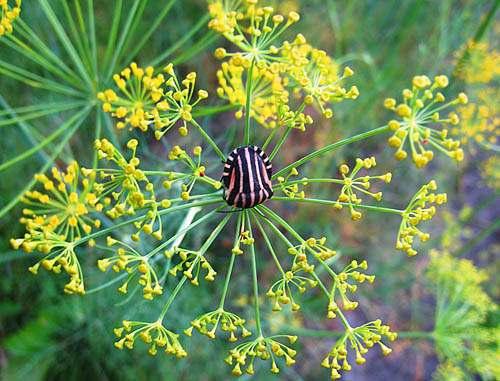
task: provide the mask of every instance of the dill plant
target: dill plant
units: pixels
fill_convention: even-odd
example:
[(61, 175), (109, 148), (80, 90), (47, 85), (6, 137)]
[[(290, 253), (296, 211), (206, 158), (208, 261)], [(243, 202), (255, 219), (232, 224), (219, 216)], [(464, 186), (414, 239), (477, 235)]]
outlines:
[[(205, 165), (210, 154), (225, 163), (226, 156), (214, 137), (198, 116), (233, 109), (243, 134), (238, 146), (253, 144), (268, 152), (271, 161), (278, 156), (289, 136), (315, 127), (313, 117), (332, 118), (336, 109), (360, 96), (352, 68), (340, 65), (324, 51), (313, 47), (301, 33), (289, 41), (283, 38), (301, 18), (294, 10), (283, 16), (268, 6), (260, 6), (257, 1), (209, 1), (208, 15), (196, 28), (202, 28), (207, 21), (211, 36), (222, 36), (232, 48), (218, 47), (213, 53), (222, 63), (216, 74), (191, 72), (183, 76), (165, 53), (143, 68), (132, 60), (156, 28), (152, 28), (134, 48), (125, 32), (117, 38), (122, 2), (117, 0), (108, 49), (102, 63), (97, 60), (92, 0), (88, 1), (88, 25), (77, 2), (78, 25), (64, 2), (72, 36), (67, 35), (48, 1), (40, 0), (40, 5), (71, 60), (71, 68), (34, 35), (28, 24), (8, 15), (10, 25), (19, 22), (20, 38), (12, 31), (1, 40), (54, 74), (62, 83), (1, 63), (2, 73), (23, 82), (76, 99), (37, 108), (11, 109), (11, 113), (27, 113), (7, 120), (10, 124), (69, 109), (73, 118), (34, 148), (40, 149), (61, 134), (65, 136), (33, 182), (28, 184), (20, 201), (26, 204), (21, 221), (26, 227), (26, 235), (10, 240), (13, 248), (45, 255), (29, 269), (35, 275), (40, 267), (57, 274), (64, 270), (70, 278), (64, 289), (65, 293), (85, 295), (84, 270), (79, 262), (85, 245), (101, 249), (97, 265), (100, 271), (114, 271), (126, 279), (117, 290), (127, 295), (132, 283), (138, 282), (144, 299), (163, 304), (154, 322), (125, 320), (115, 329), (117, 349), (133, 349), (139, 339), (149, 346), (149, 354), (156, 355), (159, 350), (183, 359), (188, 354), (182, 344), (181, 329), (167, 318), (171, 306), (187, 282), (198, 288), (219, 276), (211, 263), (213, 244), (228, 226), (234, 235), (231, 254), (218, 307), (192, 319), (182, 332), (189, 337), (196, 331), (213, 339), (222, 332), (235, 345), (224, 360), (231, 366), (233, 375), (254, 374), (257, 360), (269, 361), (269, 371), (279, 373), (279, 358), (288, 366), (294, 365), (296, 334), (267, 332), (262, 323), (260, 295), (266, 294), (276, 314), (286, 308), (299, 311), (300, 294), (317, 292), (324, 299), (322, 312), (327, 319), (338, 319), (345, 328), (319, 365), (329, 369), (332, 380), (352, 368), (347, 359), (354, 355), (356, 365), (365, 364), (367, 351), (375, 346), (388, 356), (397, 334), (375, 317), (359, 326), (350, 322), (348, 312), (359, 307), (353, 294), (365, 284), (376, 281), (365, 258), (354, 259), (343, 269), (336, 268), (331, 260), (337, 254), (322, 235), (305, 237), (274, 209), (276, 204), (320, 204), (335, 210), (348, 209), (351, 220), (358, 221), (364, 213), (381, 213), (401, 218), (400, 230), (395, 233), (395, 248), (415, 256), (414, 237), (427, 242), (429, 234), (420, 230), (420, 223), (434, 217), (436, 206), (446, 202), (446, 193), (435, 193), (438, 184), (432, 179), (415, 192), (404, 210), (362, 202), (366, 200), (382, 201), (382, 192), (371, 183), (391, 183), (393, 174), (376, 172), (376, 157), (362, 157), (340, 165), (338, 178), (296, 177), (307, 173), (310, 161), (340, 147), (381, 134), (391, 134), (389, 145), (398, 149), (394, 157), (400, 161), (408, 155), (403, 148), (407, 141), (416, 168), (425, 167), (437, 150), (459, 162), (465, 157), (459, 141), (449, 138), (443, 124), (459, 125), (456, 112), (441, 117), (442, 110), (467, 104), (469, 98), (462, 92), (447, 102), (440, 90), (448, 86), (447, 76), (414, 76), (411, 89), (402, 90), (403, 102), (388, 97), (382, 104), (398, 116), (384, 125), (326, 145), (273, 173), (273, 203), (242, 210), (228, 206), (222, 197), (224, 186), (219, 179), (223, 168)], [(93, 109), (97, 117), (95, 123), (94, 160), (86, 166), (73, 161), (63, 173), (54, 167), (51, 179), (45, 173)], [(236, 261), (243, 256), (250, 259), (254, 309), (252, 317), (238, 315), (227, 298)], [(144, 168), (137, 150), (139, 133), (161, 141), (176, 133), (180, 143), (170, 148), (168, 163), (160, 168)], [(257, 262), (269, 253), (276, 265), (276, 281), (265, 291), (260, 286)], [(213, 96), (196, 84), (199, 75), (218, 79), (217, 96), (230, 104), (217, 108), (204, 107), (204, 101)], [(184, 247), (184, 235), (195, 234), (199, 225), (215, 221), (215, 227), (198, 247)], [(175, 212), (191, 213), (191, 219), (166, 238), (164, 225)], [(322, 199), (307, 195), (309, 184), (338, 187), (338, 197)], [(157, 272), (157, 261), (167, 262), (169, 276), (178, 280), (176, 286), (165, 295), (162, 278)], [(102, 130), (104, 124), (110, 130), (116, 127), (127, 140), (125, 147)], [(136, 1), (125, 23), (133, 27), (140, 2)], [(155, 249), (143, 253), (140, 241), (156, 239)], [(171, 0), (154, 23), (157, 28), (169, 12)], [(444, 276), (430, 272), (429, 276), (439, 284)], [(3, 215), (17, 203), (16, 199), (0, 211)], [(200, 145), (191, 144), (188, 134), (204, 142)], [(22, 158), (1, 165), (0, 170), (13, 164)], [(470, 282), (481, 283), (479, 275)], [(19, 11), (7, 9), (18, 17)], [(232, 213), (218, 214), (229, 208)], [(90, 41), (85, 29), (90, 27)], [(202, 217), (194, 217), (202, 209)]]

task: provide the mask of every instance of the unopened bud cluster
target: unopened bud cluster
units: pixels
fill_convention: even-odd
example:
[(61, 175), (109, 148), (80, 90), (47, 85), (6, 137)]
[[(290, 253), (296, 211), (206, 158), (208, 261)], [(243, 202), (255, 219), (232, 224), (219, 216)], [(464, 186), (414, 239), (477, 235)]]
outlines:
[[(286, 366), (292, 366), (296, 361), (292, 358), (296, 355), (296, 351), (284, 344), (275, 340), (276, 336), (264, 338), (261, 337), (253, 341), (242, 343), (230, 351), (230, 355), (223, 360), (230, 365), (234, 365), (232, 372), (235, 375), (243, 375), (242, 367), (247, 366), (244, 370), (247, 374), (254, 375), (254, 370), (253, 365), (256, 357), (265, 361), (271, 359), (271, 365), (270, 372), (275, 374), (279, 373), (279, 369), (276, 363), (276, 358), (284, 358)], [(279, 337), (287, 338), (291, 344), (294, 344), (298, 336), (280, 335)], [(249, 362), (248, 366), (245, 365)]]
[(428, 233), (424, 233), (416, 226), (422, 221), (430, 220), (435, 215), (435, 205), (429, 206), (429, 204), (435, 204), (440, 205), (446, 203), (447, 199), (446, 193), (438, 194), (428, 192), (437, 190), (437, 184), (433, 179), (427, 185), (422, 186), (412, 199), (406, 210), (402, 214), (403, 219), (398, 232), (396, 249), (407, 252), (408, 256), (414, 256), (418, 252), (413, 248), (414, 238), (417, 235), (423, 243), (431, 237)]
[(129, 321), (123, 320), (122, 327), (114, 329), (114, 333), (120, 339), (113, 344), (118, 350), (123, 350), (124, 345), (127, 349), (132, 350), (136, 339), (139, 338), (146, 344), (152, 344), (148, 352), (153, 356), (157, 355), (158, 349), (163, 350), (165, 354), (173, 354), (178, 358), (182, 358), (187, 356), (186, 352), (183, 348), (178, 339), (179, 335), (167, 330), (160, 321), (152, 323)]
[(167, 258), (171, 258), (175, 255), (178, 255), (181, 260), (178, 264), (171, 268), (168, 272), (171, 275), (175, 277), (178, 272), (182, 272), (184, 276), (186, 276), (194, 286), (199, 286), (199, 277), (201, 268), (206, 270), (205, 280), (214, 281), (217, 273), (206, 259), (201, 252), (176, 247), (172, 251), (166, 250), (164, 253)]
[(242, 339), (251, 335), (251, 332), (244, 327), (245, 320), (233, 313), (226, 311), (220, 308), (218, 310), (206, 313), (190, 322), (191, 326), (183, 332), (190, 337), (194, 328), (202, 334), (214, 340), (216, 331), (220, 323), (220, 329), (224, 332), (230, 332), (229, 342), (233, 342), (237, 341), (235, 334), (236, 330), (240, 327)]
[(158, 277), (151, 263), (151, 258), (142, 255), (129, 245), (128, 245), (109, 236), (107, 238), (107, 246), (119, 245), (115, 256), (108, 257), (97, 261), (98, 268), (104, 273), (110, 265), (112, 270), (117, 273), (124, 270), (129, 274), (127, 280), (117, 290), (126, 295), (128, 284), (133, 278), (138, 275), (138, 284), (143, 287), (143, 299), (152, 300), (154, 295), (161, 295), (163, 290)]
[(340, 370), (345, 371), (350, 371), (352, 367), (347, 360), (348, 352), (353, 349), (356, 354), (356, 364), (361, 365), (365, 363), (367, 358), (363, 357), (369, 349), (376, 345), (380, 346), (385, 357), (393, 351), (382, 342), (383, 335), (391, 342), (396, 339), (397, 334), (390, 331), (390, 327), (386, 325), (382, 325), (380, 320), (376, 320), (359, 327), (353, 328), (348, 328), (342, 337), (337, 341), (328, 355), (320, 365), (331, 370), (331, 380), (341, 378)]

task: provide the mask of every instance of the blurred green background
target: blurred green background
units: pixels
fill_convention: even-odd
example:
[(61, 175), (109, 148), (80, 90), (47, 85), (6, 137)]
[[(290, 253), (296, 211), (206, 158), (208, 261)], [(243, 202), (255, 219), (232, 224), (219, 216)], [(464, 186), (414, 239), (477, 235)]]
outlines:
[[(121, 320), (140, 314), (143, 320), (155, 319), (162, 304), (142, 300), (139, 292), (123, 296), (116, 291), (118, 284), (101, 287), (114, 278), (114, 274), (102, 274), (95, 265), (100, 249), (91, 247), (81, 258), (86, 272), (87, 294), (83, 297), (63, 294), (64, 279), (42, 271), (36, 277), (27, 271), (37, 255), (12, 251), (8, 239), (23, 235), (23, 227), (18, 221), (23, 206), (17, 204), (0, 218), (0, 377), (5, 380), (120, 379), (211, 380), (231, 378), (231, 369), (222, 360), (232, 345), (223, 339), (210, 340), (197, 334), (181, 338), (189, 357), (179, 360), (164, 355), (150, 356), (145, 346), (138, 345), (132, 352), (115, 350), (112, 328), (120, 326)], [(326, 236), (330, 244), (339, 251), (339, 263), (346, 264), (353, 258), (369, 260), (369, 274), (376, 274), (376, 282), (354, 294), (361, 307), (348, 315), (355, 323), (380, 318), (396, 331), (429, 331), (433, 329), (434, 289), (425, 274), (429, 248), (441, 246), (443, 233), (455, 226), (456, 255), (470, 259), (493, 275), (485, 287), (498, 302), (500, 262), (498, 256), (500, 200), (499, 190), (487, 186), (488, 179), (480, 176), (478, 165), (492, 153), (482, 151), (458, 164), (439, 154), (427, 168), (417, 171), (409, 160), (397, 163), (383, 135), (330, 152), (310, 165), (308, 177), (335, 176), (339, 163), (376, 155), (378, 173), (393, 172), (393, 182), (384, 188), (384, 198), (392, 207), (403, 208), (418, 188), (434, 177), (450, 201), (424, 229), (432, 233), (430, 241), (419, 246), (419, 256), (410, 259), (393, 248), (400, 219), (365, 213), (362, 221), (352, 222), (347, 212), (303, 205), (285, 209), (278, 203), (270, 203), (304, 236)], [(449, 75), (452, 91), (466, 91), (472, 99), (475, 88), (455, 74), (456, 54), (469, 39), (477, 38), (493, 47), (498, 46), (499, 24), (498, 1), (474, 0), (384, 0), (337, 0), (261, 1), (262, 5), (270, 3), (283, 13), (293, 9), (301, 13), (301, 20), (292, 30), (305, 35), (309, 43), (328, 52), (340, 65), (348, 65), (356, 72), (349, 83), (358, 87), (361, 95), (356, 101), (345, 101), (334, 108), (334, 119), (328, 121), (318, 117), (306, 133), (295, 131), (278, 157), (274, 168), (279, 168), (326, 144), (383, 125), (392, 117), (383, 107), (384, 98), (398, 96), (416, 74)], [(203, 24), (173, 52), (169, 59), (177, 59), (179, 72), (197, 71), (197, 86), (209, 90), (209, 105), (225, 104), (216, 98), (216, 71), (220, 64), (213, 56), (213, 50), (228, 43), (214, 34), (207, 36), (207, 4), (200, 0), (175, 1), (165, 20), (133, 59), (145, 66), (180, 40), (202, 20)], [(284, 312), (277, 317), (271, 313), (271, 303), (264, 302), (263, 312), (268, 330), (291, 330), (299, 333), (297, 364), (274, 376), (263, 366), (253, 378), (261, 380), (324, 380), (329, 372), (318, 366), (336, 339), (312, 331), (335, 331), (341, 329), (339, 322), (326, 320), (322, 301), (306, 292), (299, 313)], [(439, 361), (432, 340), (400, 339), (393, 344), (393, 353), (385, 358), (377, 349), (369, 352), (366, 363), (344, 374), (344, 380), (430, 380)], [(25, 152), (73, 116), (68, 111), (0, 127), (0, 164)], [(167, 322), (180, 333), (193, 318), (212, 308), (223, 285), (221, 276), (212, 284), (184, 288), (168, 313)], [(61, 140), (56, 139), (37, 153), (0, 172), (0, 210), (15, 199)], [(62, 100), (64, 96), (33, 88), (0, 73), (0, 110)], [(169, 148), (179, 140), (172, 135), (162, 144), (139, 132), (118, 131), (112, 126), (104, 126), (103, 135), (124, 143), (132, 136), (140, 140), (143, 168), (162, 168)], [(96, 117), (93, 110), (55, 161), (62, 167), (76, 157), (81, 164), (91, 166)], [(226, 153), (233, 148), (241, 127), (232, 110), (201, 120)], [(24, 1), (21, 17), (57, 55), (66, 56), (37, 1)], [(253, 316), (249, 298), (251, 287), (248, 258), (237, 263), (229, 292), (234, 307), (245, 316)], [(94, 3), (98, 54), (105, 54), (114, 1), (108, 0)], [(130, 43), (130, 47), (145, 34), (168, 1), (140, 1), (145, 8)], [(233, 234), (228, 228), (210, 251), (213, 266), (222, 276), (229, 260)], [(47, 73), (0, 39), (0, 59), (45, 77)], [(262, 285), (269, 285), (276, 275), (271, 258), (259, 255)], [(61, 0), (50, 1), (64, 28), (68, 29)], [(208, 224), (186, 239), (195, 243), (214, 226)], [(184, 215), (169, 218), (168, 233), (175, 232)], [(465, 204), (477, 212), (472, 217), (459, 218)], [(217, 176), (219, 162), (214, 157), (207, 170)], [(499, 314), (489, 317), (488, 326), (498, 327)], [(123, 1), (123, 18), (134, 1)], [(142, 240), (143, 249), (154, 248), (155, 242)], [(82, 1), (83, 12), (87, 13), (87, 2)], [(123, 56), (120, 68), (129, 64)], [(335, 199), (336, 195), (325, 194), (323, 198)], [(498, 74), (493, 85), (498, 89)], [(238, 379), (251, 379), (248, 374)]]

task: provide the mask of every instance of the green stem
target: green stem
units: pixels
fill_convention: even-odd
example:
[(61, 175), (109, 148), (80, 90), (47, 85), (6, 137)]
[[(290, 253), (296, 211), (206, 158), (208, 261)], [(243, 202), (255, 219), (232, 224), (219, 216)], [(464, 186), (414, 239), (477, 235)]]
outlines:
[[(223, 310), (225, 300), (227, 293), (231, 275), (234, 264), (236, 254), (232, 252), (232, 254), (224, 286), (219, 306), (219, 310)], [(241, 212), (238, 216), (234, 243), (235, 247), (239, 238), (242, 220), (242, 216)]]
[(207, 116), (230, 110), (238, 109), (240, 106), (236, 104), (228, 104), (226, 105), (220, 106), (216, 106), (198, 107), (193, 111), (192, 116), (195, 117), (200, 117)]
[(216, 152), (223, 162), (225, 162), (226, 158), (222, 152), (218, 147), (217, 145), (211, 138), (197, 122), (193, 119), (191, 122), (198, 130)]
[[(297, 198), (291, 199), (288, 197), (272, 197), (272, 200), (280, 201), (299, 202), (316, 203), (314, 204), (333, 205), (338, 201), (334, 201), (318, 199), (304, 198), (305, 199)], [(400, 215), (404, 212), (403, 210), (393, 209), (391, 208), (372, 206), (360, 204), (358, 205), (354, 205), (355, 208), (363, 209), (368, 210), (388, 213)], [(349, 203), (343, 202), (338, 202), (342, 206), (349, 206)]]
[(262, 150), (265, 151), (265, 150), (278, 130), (280, 127), (281, 126), (277, 124), (273, 129), (269, 136), (268, 137), (266, 141), (262, 147)]
[(255, 58), (252, 58), (251, 64), (248, 73), (246, 85), (246, 95), (245, 118), (245, 129), (244, 144), (249, 146), (250, 138), (250, 110), (252, 90), (253, 69), (255, 62)]
[[(317, 274), (313, 271), (311, 274), (316, 281), (317, 281), (319, 285), (326, 297), (330, 300), (330, 294), (325, 286)], [(351, 329), (351, 327), (342, 311), (339, 308), (336, 312), (336, 313), (342, 322), (346, 329)]]
[(274, 157), (275, 157), (283, 143), (288, 136), (291, 131), (292, 127), (289, 126), (281, 137), (278, 143), (275, 147), (270, 156), (269, 155), (269, 160), (272, 161)]
[(183, 53), (171, 61), (174, 66), (184, 62), (196, 56), (200, 52), (205, 50), (217, 40), (220, 36), (219, 34), (214, 32), (215, 31), (210, 31), (202, 38), (189, 48), (185, 49)]
[[(263, 337), (260, 318), (260, 313), (258, 295), (259, 297), (258, 290), (258, 285), (257, 270), (255, 248), (255, 243), (250, 244), (250, 250), (252, 266), (252, 273), (253, 287), (254, 297), (255, 315), (257, 332), (259, 337)], [(253, 236), (249, 214), (245, 209), (243, 213), (246, 220), (246, 224), (249, 231), (249, 237), (253, 239)]]
[(292, 169), (297, 167), (318, 156), (338, 147), (358, 141), (381, 133), (388, 131), (389, 127), (387, 125), (369, 131), (364, 133), (360, 134), (354, 136), (329, 145), (318, 150), (298, 160), (279, 171), (272, 176), (272, 180), (286, 173)]
[[(230, 218), (231, 218), (231, 214), (227, 214), (224, 218), (213, 231), (200, 249), (199, 251), (199, 255), (195, 261), (199, 261), (199, 257), (204, 255), (207, 250), (224, 227), (227, 223)], [(188, 277), (184, 276), (179, 282), (170, 296), (167, 302), (163, 308), (158, 319), (159, 322), (162, 322), (164, 317), (173, 301)]]
[(260, 230), (275, 262), (279, 270), (283, 277), (285, 277), (285, 273), (282, 266), (281, 265), (274, 250), (270, 241), (262, 225), (259, 220), (258, 216), (252, 210), (252, 214), (256, 223)]
[[(200, 19), (198, 23), (187, 31), (187, 33), (184, 33), (182, 38), (177, 41), (173, 44), (163, 53), (159, 56), (154, 59), (150, 64), (152, 67), (157, 65), (175, 52), (179, 48), (183, 45), (199, 30), (203, 27), (206, 27), (207, 22), (211, 17), (208, 12), (204, 17)], [(193, 47), (189, 48), (193, 50)]]
[(132, 61), (143, 47), (149, 41), (151, 36), (157, 29), (167, 15), (174, 4), (176, 0), (171, 0), (165, 5), (164, 5), (162, 10), (152, 25), (148, 29), (147, 33), (145, 33), (140, 42), (134, 44), (133, 50), (124, 61), (127, 63)]

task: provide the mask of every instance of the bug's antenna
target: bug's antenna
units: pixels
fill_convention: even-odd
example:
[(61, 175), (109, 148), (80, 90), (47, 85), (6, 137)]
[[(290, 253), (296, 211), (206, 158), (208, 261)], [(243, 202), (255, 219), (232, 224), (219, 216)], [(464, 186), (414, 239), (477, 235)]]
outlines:
[(257, 208), (253, 208), (253, 210), (257, 212), (260, 216), (264, 218), (270, 222), (272, 222), (269, 218), (258, 209)]
[(233, 209), (228, 211), (224, 211), (224, 210), (217, 211), (217, 213), (226, 213), (224, 214), (238, 212), (245, 210), (242, 208), (237, 209), (239, 208), (235, 209)]

